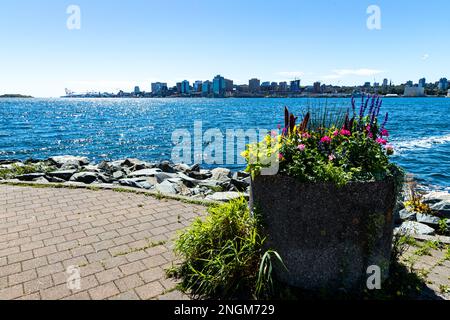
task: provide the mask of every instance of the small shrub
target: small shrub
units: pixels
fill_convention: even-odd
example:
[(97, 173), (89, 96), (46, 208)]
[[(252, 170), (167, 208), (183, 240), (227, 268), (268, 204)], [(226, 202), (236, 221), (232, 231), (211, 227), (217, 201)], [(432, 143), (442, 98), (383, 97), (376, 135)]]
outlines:
[(200, 219), (195, 220), (191, 227), (181, 234), (175, 243), (175, 250), (185, 261), (179, 266), (175, 267), (170, 271), (170, 275), (181, 279), (180, 289), (198, 298), (216, 298), (220, 299), (243, 298), (266, 298), (270, 295), (272, 288), (272, 259), (281, 260), (278, 254), (272, 251), (263, 252), (264, 237), (260, 233), (259, 217), (250, 213), (246, 199), (241, 198), (219, 206), (212, 207), (208, 209), (209, 214), (204, 221)]

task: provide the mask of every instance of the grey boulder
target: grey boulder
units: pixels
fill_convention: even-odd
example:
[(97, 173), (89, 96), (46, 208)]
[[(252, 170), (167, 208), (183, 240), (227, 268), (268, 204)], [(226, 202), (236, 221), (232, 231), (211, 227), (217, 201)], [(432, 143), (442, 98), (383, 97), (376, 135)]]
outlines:
[(408, 210), (406, 209), (401, 209), (399, 213), (400, 219), (403, 221), (411, 221), (415, 220), (416, 216), (416, 213)]
[(408, 234), (427, 235), (431, 235), (435, 233), (434, 229), (424, 224), (417, 222), (410, 221), (406, 221), (398, 228), (397, 232), (401, 234)]
[(224, 181), (229, 181), (231, 178), (231, 172), (229, 169), (221, 168), (216, 168), (211, 171), (213, 180)]
[(70, 179), (71, 182), (79, 182), (87, 184), (89, 184), (93, 183), (97, 181), (102, 182), (107, 182), (107, 178), (100, 174), (95, 172), (81, 172), (73, 175)]
[(132, 178), (130, 179), (123, 179), (119, 180), (119, 184), (123, 186), (131, 187), (135, 188), (144, 189), (150, 190), (149, 189), (153, 188), (153, 185), (144, 178)]
[(153, 177), (157, 174), (163, 172), (159, 169), (155, 168), (153, 169), (145, 169), (139, 170), (129, 174), (129, 177)]
[(422, 213), (417, 213), (416, 216), (417, 223), (418, 222), (431, 225), (439, 225), (440, 219), (441, 218), (428, 214)]
[(240, 198), (243, 194), (236, 192), (217, 192), (213, 194), (206, 197), (207, 200), (223, 202), (227, 202), (232, 200)]
[(76, 164), (79, 166), (89, 165), (89, 159), (85, 157), (81, 157), (73, 156), (65, 155), (67, 156), (57, 156), (49, 158), (49, 161), (55, 165), (59, 167), (61, 167), (65, 165), (72, 165)]
[(49, 176), (54, 178), (58, 178), (66, 181), (70, 180), (70, 178), (78, 171), (74, 170), (59, 170), (57, 171), (51, 172), (47, 174)]
[(163, 194), (177, 194), (179, 189), (176, 185), (177, 184), (172, 183), (167, 180), (163, 182), (157, 185), (156, 184), (155, 190)]
[(46, 175), (43, 173), (28, 173), (30, 174), (25, 174), (17, 176), (16, 179), (20, 180), (21, 181), (32, 181), (36, 179), (44, 177)]

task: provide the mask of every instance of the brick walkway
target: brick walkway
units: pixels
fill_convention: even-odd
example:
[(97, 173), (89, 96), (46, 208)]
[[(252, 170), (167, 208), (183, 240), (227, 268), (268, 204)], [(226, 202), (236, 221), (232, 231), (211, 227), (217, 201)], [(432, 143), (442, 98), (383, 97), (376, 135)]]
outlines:
[[(107, 190), (95, 191), (80, 189), (65, 189), (18, 187), (0, 185), (0, 299), (177, 299), (184, 298), (181, 293), (174, 290), (176, 284), (171, 280), (166, 279), (164, 270), (171, 265), (174, 260), (171, 240), (177, 231), (189, 225), (193, 218), (205, 212), (205, 207), (181, 203), (173, 200), (158, 200), (148, 196), (129, 193), (121, 193)], [(79, 267), (81, 278), (81, 290), (69, 291), (67, 283), (71, 266)]]
[[(160, 200), (140, 194), (114, 192), (109, 190), (92, 191), (83, 189), (65, 189), (18, 187), (0, 185), (0, 299), (172, 299), (188, 298), (174, 289), (176, 285), (172, 280), (166, 279), (164, 270), (171, 266), (174, 261), (171, 241), (177, 231), (189, 225), (194, 217), (205, 213), (205, 207), (187, 204), (171, 200)], [(416, 248), (411, 248), (405, 256), (411, 260), (409, 264), (427, 279), (428, 292), (424, 292), (424, 299), (450, 299), (450, 263), (444, 251), (430, 250), (429, 254), (414, 255)], [(70, 266), (79, 267), (81, 278), (81, 290), (68, 290), (67, 282), (70, 275), (67, 271)]]

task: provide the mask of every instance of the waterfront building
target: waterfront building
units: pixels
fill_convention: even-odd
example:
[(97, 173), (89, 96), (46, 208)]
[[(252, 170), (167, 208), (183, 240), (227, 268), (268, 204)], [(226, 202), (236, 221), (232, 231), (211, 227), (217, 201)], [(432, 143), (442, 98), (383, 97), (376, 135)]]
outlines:
[(233, 80), (225, 79), (224, 78), (225, 84), (225, 92), (233, 92)]
[(202, 86), (203, 82), (199, 80), (198, 80), (194, 82), (193, 89), (194, 92), (202, 92)]
[(441, 91), (443, 91), (447, 90), (449, 86), (447, 78), (442, 78), (439, 80), (438, 89)]
[(155, 82), (157, 83), (152, 83), (151, 86), (152, 94), (155, 95), (161, 95), (168, 91), (168, 88), (167, 83)]
[(315, 82), (313, 85), (313, 92), (316, 94), (322, 93), (321, 83), (319, 82)]
[(383, 78), (383, 82), (382, 86), (384, 89), (388, 87), (388, 80), (386, 77), (384, 80)]
[(185, 80), (181, 82), (181, 94), (190, 94), (190, 85), (189, 81)]
[(418, 83), (419, 87), (426, 87), (426, 78), (421, 78)]
[(404, 92), (404, 96), (407, 97), (424, 97), (425, 95), (425, 89), (424, 87), (416, 86), (405, 86)]
[(208, 80), (208, 81), (203, 82), (202, 85), (202, 95), (204, 96), (208, 96), (212, 91), (212, 82)]
[(269, 82), (263, 82), (262, 84), (261, 82), (260, 90), (264, 92), (266, 92), (270, 91), (271, 87), (271, 83)]
[(260, 84), (261, 84), (259, 79), (254, 78), (249, 80), (249, 91), (252, 93), (258, 93), (260, 90)]
[(287, 92), (288, 90), (288, 86), (287, 82), (280, 82), (279, 85), (279, 91), (282, 92)]
[(225, 82), (225, 78), (219, 75), (217, 75), (213, 80), (213, 94), (216, 96), (223, 96), (225, 93), (226, 86)]
[(249, 85), (238, 85), (236, 86), (235, 87), (237, 92), (244, 93), (250, 92), (249, 91)]
[(290, 91), (293, 92), (300, 92), (300, 88), (301, 80), (293, 80), (292, 82), (291, 80), (290, 87)]
[(413, 85), (413, 81), (410, 80), (406, 82), (405, 86), (412, 87)]
[(140, 88), (139, 86), (135, 86), (134, 90), (134, 94), (137, 95), (139, 95), (141, 93)]
[(177, 83), (176, 84), (176, 92), (179, 94), (181, 94), (182, 84), (183, 83), (179, 82)]

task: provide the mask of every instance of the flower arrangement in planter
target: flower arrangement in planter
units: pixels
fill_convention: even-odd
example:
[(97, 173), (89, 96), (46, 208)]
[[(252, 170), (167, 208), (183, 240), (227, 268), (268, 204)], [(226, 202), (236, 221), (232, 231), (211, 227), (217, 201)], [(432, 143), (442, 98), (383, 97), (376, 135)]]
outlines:
[[(370, 266), (380, 267), (382, 280), (388, 278), (394, 223), (393, 212), (403, 176), (401, 169), (389, 161), (389, 157), (394, 151), (392, 146), (388, 144), (389, 133), (386, 128), (389, 116), (385, 115), (381, 122), (379, 118), (382, 100), (375, 96), (364, 97), (357, 113), (356, 100), (352, 99), (352, 116), (349, 110), (342, 114), (307, 112), (302, 121), (297, 124), (298, 119), (285, 108), (285, 125), (280, 134), (273, 132), (259, 143), (249, 146), (243, 154), (249, 164), (247, 170), (252, 173), (251, 207), (257, 206), (261, 212), (267, 239), (266, 245), (279, 253), (289, 272), (275, 268), (275, 275), (284, 283), (305, 289), (316, 290), (338, 290), (345, 289), (351, 291), (364, 289), (367, 279), (367, 271)], [(270, 175), (263, 174), (263, 169), (274, 164), (267, 161), (275, 156), (278, 160), (278, 173)]]
[(261, 168), (268, 165), (264, 160), (276, 153), (279, 160), (279, 174), (297, 178), (300, 182), (333, 182), (341, 187), (351, 181), (383, 181), (397, 171), (397, 167), (389, 162), (389, 156), (394, 153), (394, 147), (388, 143), (389, 133), (386, 127), (389, 115), (386, 114), (383, 121), (379, 122), (379, 115), (383, 100), (374, 96), (364, 99), (357, 114), (355, 99), (352, 99), (353, 114), (351, 118), (348, 111), (343, 118), (338, 115), (327, 115), (332, 119), (327, 120), (325, 116), (321, 115), (314, 120), (310, 111), (306, 115), (301, 124), (295, 125), (298, 119), (285, 108), (285, 125), (280, 135), (276, 132), (272, 132), (266, 139), (258, 144), (248, 146), (247, 150), (242, 154), (249, 162), (248, 171), (257, 175)]

